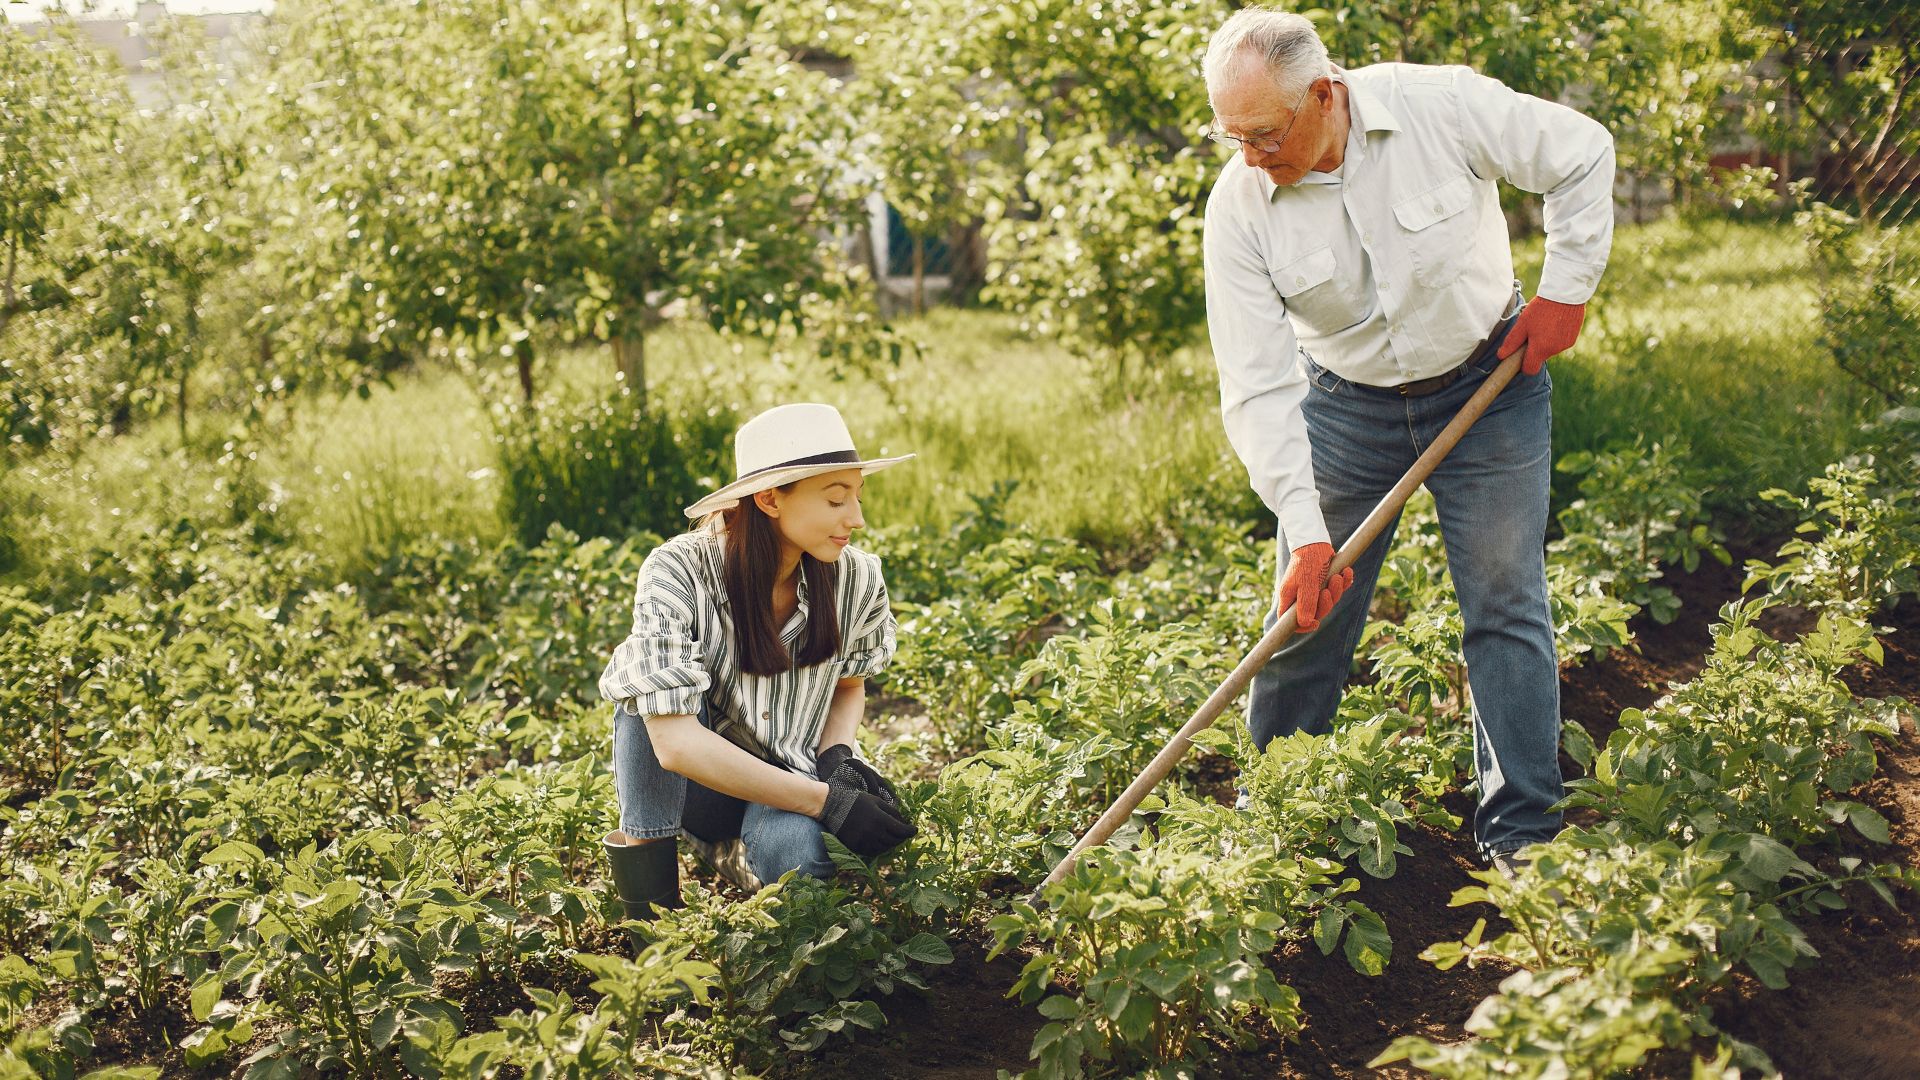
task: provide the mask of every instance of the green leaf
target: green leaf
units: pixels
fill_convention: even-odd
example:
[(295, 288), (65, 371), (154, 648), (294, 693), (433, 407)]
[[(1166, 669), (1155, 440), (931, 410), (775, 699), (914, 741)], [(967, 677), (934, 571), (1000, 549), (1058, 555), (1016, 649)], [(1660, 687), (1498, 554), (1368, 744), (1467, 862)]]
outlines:
[(218, 973), (209, 973), (193, 985), (190, 994), (190, 1006), (193, 1019), (205, 1022), (221, 999), (224, 981)]
[(1358, 902), (1348, 902), (1349, 927), (1345, 940), (1345, 955), (1354, 970), (1372, 977), (1382, 973), (1390, 959), (1392, 943), (1391, 938), (1383, 919), (1371, 909)]
[(1330, 904), (1322, 908), (1315, 920), (1313, 930), (1313, 938), (1323, 955), (1330, 955), (1338, 944), (1340, 936), (1346, 917), (1345, 910), (1337, 905)]
[(1045, 999), (1038, 1005), (1038, 1011), (1046, 1018), (1056, 1020), (1066, 1020), (1079, 1016), (1080, 1006), (1077, 1000), (1071, 997), (1056, 994)]
[(1889, 824), (1885, 817), (1871, 808), (1860, 804), (1854, 804), (1848, 809), (1847, 816), (1849, 822), (1863, 837), (1875, 843), (1886, 844), (1891, 842)]
[(248, 842), (235, 840), (224, 843), (202, 856), (200, 861), (203, 865), (220, 866), (239, 864), (256, 864), (264, 862), (266, 857), (262, 849)]
[(1737, 854), (1742, 870), (1763, 882), (1772, 883), (1779, 881), (1791, 872), (1807, 865), (1782, 843), (1758, 833), (1741, 836)]
[(950, 947), (947, 942), (928, 932), (919, 932), (902, 945), (902, 951), (913, 960), (923, 963), (937, 965), (944, 965), (952, 963), (954, 958)]

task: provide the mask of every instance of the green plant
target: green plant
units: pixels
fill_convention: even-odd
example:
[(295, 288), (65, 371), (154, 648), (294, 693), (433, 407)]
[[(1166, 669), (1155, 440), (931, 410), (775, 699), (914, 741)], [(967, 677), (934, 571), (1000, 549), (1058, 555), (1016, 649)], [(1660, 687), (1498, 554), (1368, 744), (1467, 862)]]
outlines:
[(586, 536), (625, 538), (638, 532), (672, 536), (688, 527), (681, 509), (732, 476), (731, 437), (739, 419), (729, 410), (692, 406), (673, 408), (651, 403), (638, 393), (619, 388), (610, 394), (544, 400), (537, 406), (498, 405), (493, 412), (499, 481), (499, 513), (522, 543), (530, 549), (548, 540), (555, 525)]
[[(1209, 1031), (1246, 1043), (1255, 1024), (1284, 1035), (1299, 1026), (1298, 994), (1277, 982), (1264, 962), (1285, 927), (1301, 922), (1306, 903), (1328, 880), (1322, 872), (1264, 853), (1219, 854), (1217, 837), (1210, 851), (1203, 839), (1194, 845), (1154, 844), (1135, 850), (1093, 849), (1081, 857), (1067, 876), (1042, 890), (1038, 908), (1020, 900), (988, 924), (996, 939), (989, 957), (1026, 945), (1039, 947), (1010, 991), (1050, 1020), (1036, 1035), (1030, 1053), (1034, 1076), (1045, 1078), (1127, 1074), (1144, 1064), (1192, 1061)], [(1056, 980), (1072, 987), (1067, 994), (1053, 991)]]
[(1403, 1061), (1423, 1071), (1452, 1080), (1494, 1080), (1498, 1078), (1603, 1080), (1635, 1067), (1652, 1049), (1687, 1045), (1694, 1033), (1681, 1009), (1670, 999), (1641, 994), (1633, 963), (1623, 972), (1589, 973), (1570, 969), (1520, 970), (1503, 979), (1496, 994), (1483, 1000), (1464, 1024), (1472, 1038), (1453, 1043), (1439, 1043), (1416, 1037), (1401, 1037), (1367, 1064), (1375, 1068)]
[[(397, 833), (360, 832), (322, 853), (309, 846), (283, 860), (277, 880), (264, 892), (243, 884), (208, 909), (207, 945), (218, 950), (223, 963), (192, 987), (194, 1018), (208, 1022), (187, 1044), (188, 1062), (202, 1064), (249, 1040), (257, 1019), (270, 1015), (286, 1027), (245, 1061), (251, 1078), (285, 1075), (296, 1062), (317, 1068), (346, 1067), (363, 1076), (397, 1076), (394, 1055), (402, 1029), (434, 1018), (460, 1024), (459, 1009), (438, 998), (432, 984), (436, 965), (457, 969), (469, 964), (457, 926), (458, 898), (415, 861), (414, 840)], [(250, 845), (234, 841), (202, 860), (259, 874), (265, 871), (266, 855)], [(349, 863), (359, 859), (379, 865), (372, 885), (351, 873)], [(221, 1007), (229, 986), (254, 999), (239, 1011)]]
[(815, 1051), (835, 1035), (879, 1028), (886, 1020), (877, 1003), (860, 997), (873, 990), (885, 995), (902, 986), (927, 989), (916, 965), (951, 963), (952, 953), (944, 941), (924, 932), (896, 942), (864, 904), (850, 903), (847, 891), (831, 883), (791, 873), (746, 901), (732, 902), (704, 890), (689, 890), (687, 907), (665, 912), (648, 928), (654, 945), (679, 950), (711, 967), (712, 1010), (702, 1017), (678, 1012), (660, 1022), (669, 1042), (684, 1042), (696, 1056), (732, 1065), (777, 1063), (785, 1054)]
[(1882, 653), (1869, 627), (1840, 615), (1826, 614), (1811, 632), (1789, 645), (1775, 641), (1755, 624), (1767, 601), (1728, 604), (1713, 631), (1714, 646), (1702, 673), (1648, 710), (1625, 710), (1619, 727), (1592, 763), (1592, 776), (1569, 782), (1568, 806), (1589, 807), (1631, 825), (1646, 836), (1683, 839), (1723, 832), (1765, 834), (1793, 847), (1822, 839), (1844, 822), (1870, 840), (1886, 841), (1886, 821), (1869, 808), (1840, 798), (1874, 773), (1873, 736), (1899, 732), (1898, 705), (1856, 699), (1837, 674), (1860, 657), (1877, 659)]
[(1579, 497), (1555, 516), (1563, 535), (1547, 545), (1552, 558), (1569, 564), (1580, 577), (1599, 581), (1606, 595), (1647, 610), (1658, 623), (1671, 623), (1680, 604), (1672, 589), (1656, 583), (1670, 565), (1694, 572), (1704, 554), (1728, 565), (1732, 558), (1703, 506), (1699, 483), (1685, 471), (1686, 452), (1655, 442), (1647, 447), (1638, 438), (1631, 446), (1599, 452), (1576, 451), (1555, 461), (1556, 472), (1580, 476)]
[[(978, 549), (958, 552), (957, 566), (949, 568), (949, 595), (926, 604), (900, 604), (900, 651), (882, 679), (888, 689), (920, 701), (945, 749), (955, 751), (978, 749), (991, 722), (1011, 710), (1016, 685), (1033, 677), (1027, 665), (1069, 621), (1079, 618), (1095, 595), (1097, 566), (1090, 552), (1077, 545), (1023, 536), (1002, 537)], [(970, 531), (963, 528), (954, 535), (962, 538)]]
[(1794, 510), (1801, 520), (1794, 530), (1799, 535), (1780, 546), (1777, 563), (1751, 559), (1743, 590), (1762, 583), (1780, 601), (1867, 618), (1902, 595), (1920, 593), (1920, 498), (1908, 489), (1879, 487), (1873, 461), (1869, 459), (1828, 465), (1824, 476), (1809, 479), (1810, 494), (1800, 497), (1776, 488), (1761, 492), (1762, 499)]
[(530, 1075), (579, 1080), (619, 1073), (715, 1078), (735, 1074), (646, 1040), (651, 1020), (678, 1006), (707, 1006), (717, 970), (689, 957), (691, 946), (671, 948), (656, 943), (634, 959), (582, 953), (573, 959), (595, 977), (590, 987), (600, 998), (592, 1013), (578, 1012), (570, 995), (532, 986), (525, 988), (535, 1007), (498, 1018), (495, 1031), (461, 1037), (459, 1026), (447, 1018), (434, 1018), (411, 1029), (400, 1056), (412, 1073), (429, 1078), (490, 1075), (503, 1066), (518, 1067)]
[(1146, 628), (1121, 620), (1112, 601), (1101, 601), (1088, 613), (1085, 633), (1052, 637), (1020, 671), (1020, 683), (1028, 692), (1012, 706), (1016, 719), (1030, 720), (1050, 734), (1074, 738), (1098, 734), (1123, 748), (1124, 756), (1104, 776), (1097, 798), (1108, 802), (1137, 773), (1217, 685), (1230, 658), (1222, 655), (1216, 644), (1186, 625), (1176, 624)]

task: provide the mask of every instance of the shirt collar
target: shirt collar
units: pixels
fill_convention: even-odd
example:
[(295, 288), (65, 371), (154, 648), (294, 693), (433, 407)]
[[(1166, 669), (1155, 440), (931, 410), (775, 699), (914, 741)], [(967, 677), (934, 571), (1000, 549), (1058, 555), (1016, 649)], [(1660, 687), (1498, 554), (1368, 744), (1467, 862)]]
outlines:
[[(1368, 132), (1402, 130), (1399, 120), (1381, 99), (1350, 80), (1345, 69), (1334, 66), (1331, 78), (1347, 87), (1351, 124), (1343, 174), (1350, 171), (1351, 165), (1364, 149)], [(1309, 173), (1295, 186), (1335, 185), (1341, 182), (1340, 178), (1320, 173)], [(1266, 200), (1270, 202), (1280, 189), (1263, 171), (1255, 170), (1264, 189)]]

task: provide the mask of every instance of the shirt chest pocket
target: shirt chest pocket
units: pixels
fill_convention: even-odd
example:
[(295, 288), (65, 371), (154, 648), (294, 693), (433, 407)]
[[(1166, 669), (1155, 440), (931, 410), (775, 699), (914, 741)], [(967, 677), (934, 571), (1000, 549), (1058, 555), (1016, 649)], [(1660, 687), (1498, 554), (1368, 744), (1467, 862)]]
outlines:
[(1349, 300), (1336, 276), (1337, 265), (1333, 250), (1329, 245), (1292, 258), (1269, 271), (1270, 277), (1286, 304), (1289, 317), (1307, 334), (1322, 334), (1331, 332), (1352, 323)]
[(1393, 212), (1406, 244), (1415, 279), (1429, 288), (1444, 286), (1457, 279), (1470, 261), (1477, 218), (1474, 187), (1466, 174), (1459, 174), (1423, 191), (1395, 203)]

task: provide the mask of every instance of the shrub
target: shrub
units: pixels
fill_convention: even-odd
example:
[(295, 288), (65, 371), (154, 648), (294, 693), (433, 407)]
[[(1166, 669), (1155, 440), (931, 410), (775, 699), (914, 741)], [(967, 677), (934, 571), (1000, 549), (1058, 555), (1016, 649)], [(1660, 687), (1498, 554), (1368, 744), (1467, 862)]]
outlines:
[(639, 396), (623, 390), (601, 399), (547, 399), (535, 407), (501, 407), (495, 414), (495, 435), (501, 477), (499, 510), (503, 519), (526, 547), (538, 546), (556, 523), (584, 536), (622, 537), (637, 530), (669, 535), (685, 530), (684, 507), (718, 485), (717, 478), (732, 474), (731, 437), (737, 419), (729, 409), (648, 407)]

